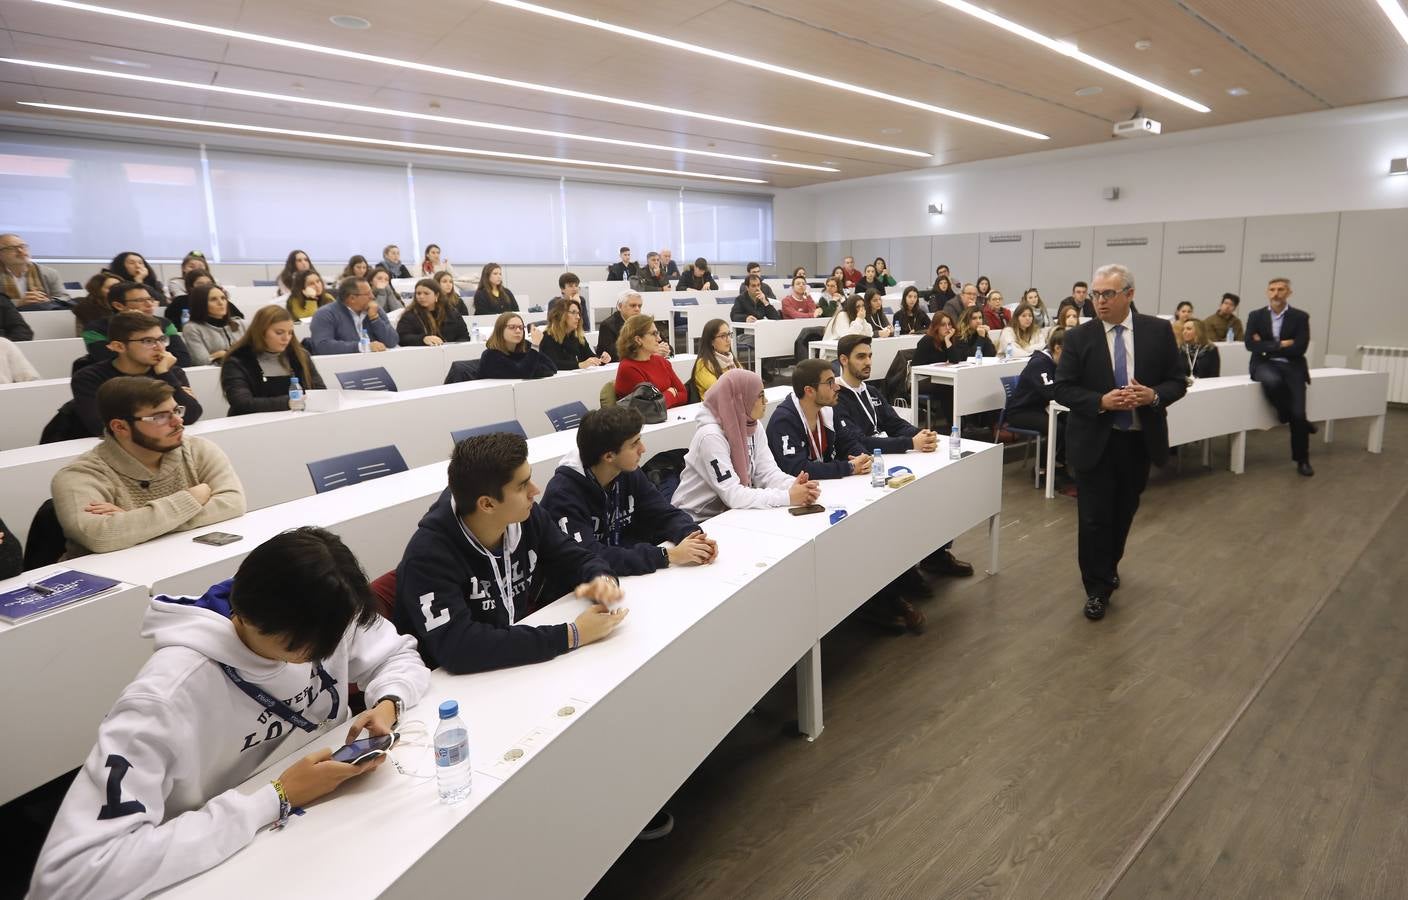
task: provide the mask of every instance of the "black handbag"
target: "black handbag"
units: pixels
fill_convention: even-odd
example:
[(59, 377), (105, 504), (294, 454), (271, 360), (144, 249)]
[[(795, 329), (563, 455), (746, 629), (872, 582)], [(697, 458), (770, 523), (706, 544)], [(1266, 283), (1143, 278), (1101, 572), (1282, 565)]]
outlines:
[(651, 382), (641, 382), (631, 392), (617, 401), (618, 406), (634, 409), (640, 414), (645, 424), (657, 424), (665, 422), (667, 417), (667, 406), (663, 393)]

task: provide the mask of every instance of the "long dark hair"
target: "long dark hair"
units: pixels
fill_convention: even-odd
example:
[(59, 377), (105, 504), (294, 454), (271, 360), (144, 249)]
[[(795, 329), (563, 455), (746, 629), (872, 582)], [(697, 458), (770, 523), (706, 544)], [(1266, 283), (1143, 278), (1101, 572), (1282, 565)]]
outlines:
[(341, 274), (340, 278), (357, 277), (354, 268), (359, 263), (366, 267), (366, 272), (361, 277), (369, 282), (372, 269), (371, 265), (365, 257), (361, 255), (353, 255), (349, 259)]
[[(919, 291), (915, 285), (909, 285), (903, 291), (900, 304), (895, 316), (895, 320), (897, 325), (901, 322), (909, 323), (909, 330), (913, 330), (913, 323), (919, 319), (920, 307)], [(912, 293), (915, 302), (912, 308), (906, 303)]]
[(849, 321), (853, 323), (859, 318), (866, 318), (865, 299), (859, 292), (854, 292), (847, 296), (841, 305), (841, 311), (845, 312)]
[(712, 319), (707, 322), (702, 331), (699, 358), (703, 363), (706, 369), (717, 378), (722, 376), (723, 371), (718, 362), (717, 354), (713, 347), (713, 342), (723, 328), (728, 327), (728, 322), (722, 319)]
[(311, 258), (306, 252), (300, 249), (295, 249), (288, 254), (283, 269), (277, 279), (278, 283), (289, 290), (293, 290), (293, 280), (295, 273), (295, 265), (297, 257), (301, 254), (309, 260), (309, 271), (317, 271), (312, 263)]
[(116, 255), (108, 266), (108, 270), (116, 274), (124, 281), (133, 280), (125, 267), (127, 259), (134, 256), (141, 260), (147, 270), (147, 274), (140, 282), (153, 291), (153, 298), (160, 303), (167, 299), (165, 291), (157, 277), (153, 267), (145, 259), (143, 255), (134, 251), (126, 251)]
[[(873, 288), (867, 291), (864, 298), (865, 308), (865, 319), (876, 329), (887, 328), (889, 323), (885, 315), (883, 307), (883, 293)], [(872, 301), (876, 299), (881, 299), (881, 306), (877, 309), (872, 309)]]
[(434, 279), (422, 278), (415, 285), (413, 290), (428, 289), (435, 297), (434, 309), (426, 311), (413, 296), (402, 315), (414, 315), (421, 323), (427, 335), (439, 336), (442, 326), (451, 312)]
[(188, 296), (188, 306), (191, 322), (210, 323), (209, 306), (209, 298), (211, 291), (218, 290), (225, 296), (226, 308), (224, 327), (234, 331), (233, 322), (240, 318), (233, 309), (228, 291), (220, 285), (212, 283), (193, 288)]

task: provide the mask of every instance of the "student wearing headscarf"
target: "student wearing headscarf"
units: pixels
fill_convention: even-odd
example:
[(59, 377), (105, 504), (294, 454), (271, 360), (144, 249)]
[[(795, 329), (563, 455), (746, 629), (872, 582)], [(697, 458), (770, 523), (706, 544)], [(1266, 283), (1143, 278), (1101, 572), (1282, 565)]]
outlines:
[(762, 379), (750, 369), (731, 369), (725, 372), (705, 395), (696, 430), (687, 453), (680, 484), (673, 498), (675, 505), (700, 521), (734, 508), (765, 508), (814, 503), (819, 496), (821, 488), (804, 473), (794, 478), (780, 470), (758, 425), (767, 408)]

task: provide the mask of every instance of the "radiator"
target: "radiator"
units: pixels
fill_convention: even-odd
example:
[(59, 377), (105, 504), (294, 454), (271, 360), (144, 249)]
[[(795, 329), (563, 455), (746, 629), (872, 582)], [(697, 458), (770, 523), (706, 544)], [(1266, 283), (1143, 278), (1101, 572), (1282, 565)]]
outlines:
[(1362, 353), (1362, 368), (1369, 371), (1386, 372), (1389, 376), (1388, 401), (1395, 403), (1408, 403), (1408, 347), (1397, 347), (1362, 345), (1358, 348)]

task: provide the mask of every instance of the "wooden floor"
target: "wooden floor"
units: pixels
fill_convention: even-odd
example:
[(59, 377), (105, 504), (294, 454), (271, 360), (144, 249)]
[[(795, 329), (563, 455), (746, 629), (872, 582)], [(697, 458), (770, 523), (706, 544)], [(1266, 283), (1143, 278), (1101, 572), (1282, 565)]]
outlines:
[[(1393, 411), (1382, 456), (1364, 452), (1365, 424), (1339, 425), (1334, 446), (1312, 445), (1316, 478), (1296, 476), (1285, 430), (1250, 435), (1245, 476), (1221, 469), (1155, 473), (1134, 526), (1113, 608), (1102, 623), (1086, 622), (1075, 564), (1075, 501), (1062, 497), (1046, 502), (1012, 463), (1005, 482), (1002, 574), (935, 582), (924, 636), (888, 637), (847, 621), (823, 641), (827, 729), (815, 744), (784, 735), (795, 714), (791, 679), (772, 690), (717, 748), (670, 802), (677, 828), (666, 840), (632, 846), (600, 881), (592, 897), (1354, 897), (1408, 897), (1408, 445), (1408, 412)], [(985, 539), (977, 530), (958, 542), (959, 555), (981, 564)]]

